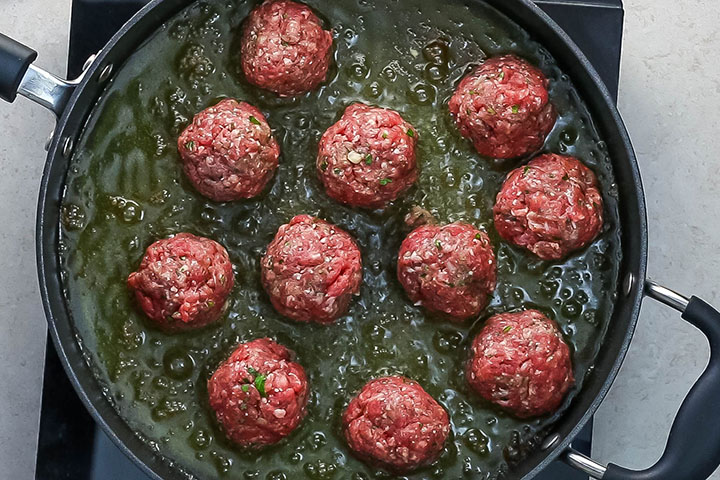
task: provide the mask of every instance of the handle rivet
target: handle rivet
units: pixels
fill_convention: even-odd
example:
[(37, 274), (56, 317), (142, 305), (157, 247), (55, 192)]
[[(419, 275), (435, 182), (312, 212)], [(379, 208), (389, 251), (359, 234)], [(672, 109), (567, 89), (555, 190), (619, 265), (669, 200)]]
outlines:
[(558, 444), (560, 440), (560, 435), (556, 433), (549, 436), (544, 440), (541, 446), (542, 451), (543, 450), (547, 450), (552, 448)]
[(628, 273), (624, 279), (622, 288), (624, 296), (629, 296), (631, 293), (634, 286), (635, 281), (634, 276), (632, 273)]
[(69, 157), (73, 147), (74, 143), (72, 138), (70, 137), (66, 137), (63, 142), (62, 147), (62, 154), (65, 158)]
[(107, 64), (102, 70), (98, 78), (98, 82), (103, 82), (107, 80), (110, 76), (113, 70), (113, 65), (111, 64)]

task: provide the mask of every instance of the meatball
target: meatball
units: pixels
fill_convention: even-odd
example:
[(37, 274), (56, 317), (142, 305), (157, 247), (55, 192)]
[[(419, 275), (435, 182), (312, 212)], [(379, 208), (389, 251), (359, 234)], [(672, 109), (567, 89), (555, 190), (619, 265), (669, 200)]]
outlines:
[(449, 103), (449, 109), (462, 135), (470, 139), (479, 153), (488, 157), (505, 159), (522, 156), (535, 152), (543, 145), (545, 138), (555, 125), (556, 113), (550, 101), (547, 89), (548, 81), (540, 70), (521, 59), (511, 55), (488, 59), (461, 81)]
[(197, 114), (190, 125), (183, 131), (178, 140), (178, 148), (183, 164), (185, 174), (197, 191), (209, 199), (220, 202), (251, 198), (261, 193), (277, 169), (280, 149), (263, 114), (252, 105), (232, 99), (225, 99)]
[(416, 382), (399, 376), (390, 376), (372, 380), (365, 385), (356, 397), (351, 400), (342, 418), (344, 435), (351, 450), (362, 460), (372, 465), (398, 473), (406, 473), (433, 462), (440, 456), (450, 430), (448, 413)]
[(603, 202), (594, 173), (574, 157), (551, 154), (545, 154), (510, 172), (497, 196), (493, 210), (495, 227), (502, 238), (509, 242), (527, 249), (544, 260), (556, 260), (589, 244), (601, 231), (603, 223)]
[(478, 315), (487, 305), (496, 283), (496, 259), (487, 234), (470, 225), (462, 223), (453, 223), (445, 226), (425, 225), (412, 231), (402, 243), (398, 257), (397, 272), (398, 278), (411, 300), (431, 311), (445, 314), (456, 320), (464, 320)]
[(275, 309), (285, 317), (302, 322), (330, 323), (346, 312), (352, 296), (358, 294), (362, 278), (362, 263), (360, 251), (354, 240), (348, 233), (333, 225), (308, 215), (298, 215), (287, 224), (280, 227), (261, 262), (261, 276), (263, 285)]
[(418, 139), (417, 131), (395, 111), (356, 103), (347, 108), (341, 118), (324, 133), (320, 141), (317, 162), (317, 171), (328, 195), (339, 202), (353, 206), (379, 208), (396, 199), (416, 182), (418, 176), (415, 149)]
[(268, 0), (251, 12), (243, 25), (241, 40), (241, 65), (247, 79), (250, 83), (283, 96), (292, 96), (302, 94), (312, 90), (325, 80), (331, 59), (332, 33), (323, 29), (320, 21), (308, 6), (295, 2), (286, 0)]
[(302, 366), (292, 361), (294, 354), (285, 347), (267, 338), (261, 338), (239, 345), (229, 358), (214, 372), (207, 385), (210, 406), (228, 438), (238, 445), (247, 448), (259, 448), (276, 443), (291, 433), (301, 422), (305, 415), (309, 394), (308, 380)]
[(499, 314), (488, 319), (480, 332), (472, 342), (471, 355), (466, 372), (468, 383), (478, 395), (521, 418), (528, 418), (553, 412), (560, 406), (568, 389), (574, 384), (570, 351), (555, 323), (537, 310), (526, 310), (521, 312)]
[(147, 316), (159, 327), (168, 331), (193, 329), (205, 326), (217, 320), (225, 310), (228, 297), (234, 285), (232, 265), (227, 252), (223, 246), (213, 240), (186, 233), (180, 233), (169, 238), (156, 241), (148, 247), (137, 271), (130, 274), (127, 281), (128, 286), (134, 293), (138, 303)]

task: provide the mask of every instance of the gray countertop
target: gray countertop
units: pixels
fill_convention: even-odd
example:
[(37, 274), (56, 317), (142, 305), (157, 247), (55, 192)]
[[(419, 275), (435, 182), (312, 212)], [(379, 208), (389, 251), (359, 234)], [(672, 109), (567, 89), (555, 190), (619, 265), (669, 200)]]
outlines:
[[(720, 34), (720, 4), (712, 0), (625, 0), (626, 21), (619, 104), (639, 157), (649, 211), (649, 271), (651, 278), (685, 293), (698, 295), (720, 305), (718, 238), (720, 234), (720, 163), (717, 152), (720, 148)], [(4, 207), (0, 209), (0, 236), (4, 252), (0, 264), (6, 275), (0, 277), (0, 470), (4, 478), (24, 480), (33, 478), (46, 328), (37, 286), (34, 251), (35, 204), (45, 154), (43, 147), (54, 122), (51, 114), (21, 98), (14, 105), (0, 104), (0, 194)], [(668, 309), (647, 300), (630, 351), (610, 394), (596, 415), (593, 454), (599, 460), (639, 468), (652, 464), (661, 454), (669, 427), (683, 398), (706, 364), (709, 350), (703, 336)], [(65, 72), (70, 0), (1, 0), (0, 31), (22, 41), (40, 52), (38, 64), (54, 72)], [(720, 480), (720, 472), (711, 478)]]

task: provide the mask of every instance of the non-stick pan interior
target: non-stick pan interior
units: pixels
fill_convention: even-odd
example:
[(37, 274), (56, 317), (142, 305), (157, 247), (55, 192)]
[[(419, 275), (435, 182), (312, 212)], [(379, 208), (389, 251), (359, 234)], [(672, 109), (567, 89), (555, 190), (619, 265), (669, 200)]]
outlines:
[[(419, 1), (408, 4), (384, 3), (310, 3), (335, 30), (336, 64), (328, 85), (300, 100), (281, 100), (248, 86), (237, 71), (235, 31), (251, 5), (210, 2), (192, 6), (161, 29), (122, 66), (91, 115), (72, 159), (62, 217), (60, 253), (65, 262), (65, 284), (76, 328), (88, 360), (110, 399), (127, 423), (153, 447), (185, 469), (209, 477), (258, 471), (261, 476), (303, 469), (311, 479), (320, 470), (355, 471), (370, 478), (376, 474), (348, 454), (339, 435), (337, 419), (350, 395), (367, 379), (384, 373), (403, 373), (420, 381), (450, 412), (455, 433), (440, 462), (414, 476), (457, 478), (468, 468), (491, 477), (532, 452), (555, 418), (522, 423), (475, 400), (463, 384), (462, 365), (468, 340), (487, 315), (473, 326), (459, 327), (434, 319), (408, 304), (394, 278), (394, 256), (404, 232), (401, 217), (413, 204), (428, 208), (443, 221), (465, 220), (485, 228), (493, 237), (500, 264), (499, 286), (488, 313), (530, 306), (541, 308), (558, 320), (574, 348), (575, 373), (581, 385), (611, 322), (620, 262), (618, 191), (611, 166), (613, 150), (623, 155), (623, 143), (603, 143), (576, 92), (548, 54), (513, 24), (485, 5), (442, 5)], [(445, 105), (454, 85), (470, 65), (488, 55), (513, 51), (540, 65), (549, 77), (561, 117), (544, 150), (575, 154), (595, 169), (603, 186), (609, 227), (593, 246), (561, 263), (540, 262), (500, 242), (489, 221), (493, 198), (505, 173), (516, 164), (493, 164), (478, 157), (453, 129)], [(204, 398), (204, 381), (237, 342), (264, 335), (273, 336), (294, 349), (309, 372), (314, 392), (308, 418), (285, 444), (251, 457), (233, 449), (212, 423)], [(297, 213), (315, 213), (347, 229), (358, 238), (366, 268), (363, 291), (348, 315), (329, 328), (291, 324), (274, 313), (258, 284), (258, 257), (278, 226)], [(399, 109), (420, 131), (422, 172), (419, 187), (385, 212), (365, 212), (339, 207), (324, 196), (312, 169), (317, 138), (353, 100)], [(229, 316), (220, 326), (193, 334), (169, 336), (148, 328), (124, 288), (124, 277), (135, 268), (145, 247), (156, 239), (183, 230), (212, 237), (226, 245), (238, 270)], [(228, 95), (257, 104), (268, 116), (282, 147), (281, 167), (269, 190), (257, 201), (234, 204), (212, 204), (193, 192), (181, 175), (173, 141), (195, 112)], [(189, 355), (196, 368), (183, 380), (166, 370), (169, 356)], [(446, 58), (436, 59), (427, 45), (448, 45)], [(510, 472), (516, 477), (538, 462), (525, 462)], [(587, 405), (576, 400), (568, 411), (582, 413)], [(596, 385), (603, 377), (592, 373), (588, 381)]]

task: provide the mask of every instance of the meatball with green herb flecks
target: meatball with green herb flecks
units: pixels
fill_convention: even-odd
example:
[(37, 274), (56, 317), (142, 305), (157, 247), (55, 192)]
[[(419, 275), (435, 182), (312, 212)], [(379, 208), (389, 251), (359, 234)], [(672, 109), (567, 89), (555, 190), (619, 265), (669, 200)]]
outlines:
[(292, 96), (302, 94), (314, 89), (326, 79), (331, 60), (332, 50), (332, 32), (324, 30), (319, 19), (308, 6), (290, 0), (268, 0), (253, 10), (245, 21), (242, 28), (241, 63), (246, 79), (252, 84), (276, 93), (281, 96)]
[(476, 150), (482, 155), (493, 158), (508, 159), (533, 153), (542, 147), (546, 137), (555, 124), (556, 114), (548, 94), (548, 80), (538, 68), (513, 55), (489, 58), (461, 81), (449, 103), (449, 109), (462, 135), (472, 141)]
[(503, 239), (515, 245), (523, 247), (544, 260), (557, 260), (589, 244), (601, 231), (603, 224), (603, 202), (595, 174), (575, 157), (553, 154), (545, 154), (510, 172), (498, 193), (493, 211), (495, 228)]
[(526, 310), (518, 312), (497, 314), (487, 320), (482, 329), (472, 342), (471, 353), (466, 369), (466, 378), (471, 388), (480, 396), (521, 418), (533, 417), (554, 412), (562, 403), (567, 392), (574, 383), (570, 350), (555, 322), (537, 310)]
[(343, 432), (349, 447), (359, 458), (371, 465), (389, 470), (396, 473), (407, 473), (433, 462), (440, 456), (450, 431), (449, 417), (444, 408), (416, 382), (400, 376), (388, 376), (369, 381), (350, 402), (343, 416)]
[(287, 224), (281, 226), (261, 261), (261, 280), (274, 308), (285, 317), (302, 322), (330, 323), (346, 312), (353, 296), (359, 294), (362, 277), (362, 262), (360, 250), (354, 240), (348, 233), (336, 226), (317, 218), (307, 215), (298, 215)]
[(264, 116), (259, 110), (250, 104), (232, 99), (225, 99), (197, 114), (190, 125), (183, 131), (178, 140), (178, 150), (182, 159), (184, 172), (195, 189), (205, 197), (218, 202), (232, 201), (254, 197), (260, 194), (273, 176), (278, 166), (280, 149)]
[(398, 257), (397, 276), (411, 301), (431, 311), (447, 315), (452, 319), (461, 321), (478, 315), (487, 305), (496, 283), (496, 258), (487, 234), (468, 224), (462, 223), (454, 223), (442, 226), (429, 224), (415, 229), (402, 242)]
[(209, 403), (221, 427), (230, 440), (244, 448), (255, 449), (279, 442), (297, 428), (305, 416), (310, 391), (305, 371), (301, 365), (293, 361), (294, 354), (285, 347), (268, 338), (261, 338), (239, 345), (227, 360), (218, 367), (207, 384)]
[(203, 327), (219, 319), (226, 307), (227, 301), (234, 284), (232, 265), (227, 252), (223, 246), (213, 240), (186, 233), (180, 233), (169, 238), (156, 241), (148, 247), (137, 271), (130, 274), (127, 281), (128, 287), (132, 290), (141, 309), (161, 329), (172, 331), (186, 330)]
[(338, 122), (331, 126), (323, 135), (320, 141), (316, 165), (318, 174), (329, 196), (340, 203), (367, 208), (382, 208), (405, 192), (416, 182), (418, 175), (416, 157), (418, 134), (415, 128), (401, 117), (399, 113), (392, 110), (356, 103), (347, 108)]

